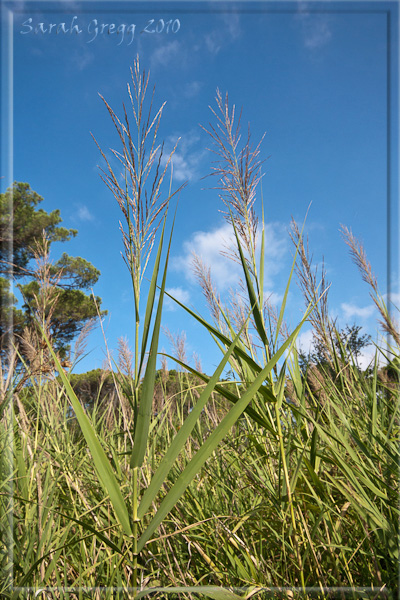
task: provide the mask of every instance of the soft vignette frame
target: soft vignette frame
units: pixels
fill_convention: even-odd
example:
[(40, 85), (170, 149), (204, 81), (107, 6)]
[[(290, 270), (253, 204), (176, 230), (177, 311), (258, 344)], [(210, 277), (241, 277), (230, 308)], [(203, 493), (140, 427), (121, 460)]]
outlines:
[[(387, 33), (386, 44), (387, 55), (386, 66), (387, 70), (386, 99), (387, 180), (386, 217), (387, 232), (386, 247), (386, 274), (388, 306), (390, 311), (392, 294), (400, 294), (400, 274), (399, 270), (400, 252), (400, 197), (399, 183), (400, 161), (400, 135), (394, 133), (400, 124), (400, 61), (399, 57), (400, 37), (400, 0), (379, 1), (375, 0), (310, 0), (306, 2), (299, 0), (212, 0), (213, 7), (220, 5), (220, 12), (227, 12), (230, 7), (240, 5), (242, 11), (246, 12), (245, 4), (264, 12), (296, 12), (301, 8), (313, 13), (324, 12), (377, 12), (386, 14)], [(13, 122), (14, 118), (13, 101), (13, 53), (14, 43), (13, 36), (14, 14), (27, 14), (30, 5), (60, 4), (60, 14), (68, 11), (68, 3), (72, 2), (75, 13), (96, 2), (112, 7), (112, 0), (80, 0), (76, 3), (71, 0), (0, 0), (1, 15), (0, 20), (1, 33), (0, 48), (0, 91), (1, 95), (0, 110), (0, 182), (3, 192), (13, 184)], [(235, 588), (235, 592), (243, 594), (243, 598), (256, 597), (267, 598), (277, 593), (303, 592), (301, 588)], [(212, 5), (206, 0), (150, 0), (146, 7), (156, 5), (204, 5), (201, 11), (206, 13)], [(344, 596), (356, 593), (372, 593), (372, 588), (324, 588), (324, 592)], [(200, 586), (195, 588), (170, 588), (169, 593), (185, 592), (206, 594), (225, 589), (212, 586)], [(45, 593), (45, 597), (53, 597), (53, 588), (34, 590), (30, 588), (14, 588), (11, 583), (11, 592), (25, 592), (27, 599)], [(8, 530), (6, 534), (9, 562), (13, 565), (13, 519), (11, 510), (8, 520)], [(63, 592), (76, 593), (80, 591), (119, 592), (119, 588), (62, 588)], [(10, 465), (10, 474), (12, 469), (13, 441), (11, 432), (8, 439), (8, 451), (6, 459)], [(144, 4), (143, 0), (119, 0), (118, 7), (123, 5)], [(148, 588), (139, 592), (138, 598), (156, 592), (158, 588)], [(311, 595), (321, 593), (321, 587), (307, 587), (305, 591)], [(6, 249), (8, 256), (12, 257), (12, 231), (10, 231), (9, 242)], [(12, 481), (9, 488), (11, 509), (13, 500)], [(9, 579), (13, 580), (13, 568), (11, 567)], [(11, 419), (10, 407), (7, 411), (7, 418)], [(12, 195), (8, 209), (12, 211)], [(7, 341), (11, 349), (12, 338)], [(399, 564), (399, 586), (400, 582), (400, 568)], [(12, 394), (9, 400), (11, 406)]]

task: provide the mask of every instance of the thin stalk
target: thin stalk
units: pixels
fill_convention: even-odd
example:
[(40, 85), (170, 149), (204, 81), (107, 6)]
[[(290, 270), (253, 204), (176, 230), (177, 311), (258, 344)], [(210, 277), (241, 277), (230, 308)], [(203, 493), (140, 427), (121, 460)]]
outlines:
[(133, 598), (137, 597), (137, 582), (138, 560), (138, 524), (140, 520), (137, 515), (138, 507), (138, 467), (133, 468), (133, 517), (132, 522), (133, 554)]
[(135, 388), (135, 392), (137, 392), (139, 385), (138, 361), (139, 355), (139, 331), (140, 321), (136, 319), (135, 332), (135, 353), (134, 366)]
[(300, 573), (301, 584), (304, 591), (305, 591), (305, 585), (303, 565), (298, 543), (296, 525), (296, 521), (291, 491), (285, 451), (278, 404), (277, 402), (275, 405), (275, 411), (279, 441), (282, 464), (287, 492), (293, 531), (293, 537)]

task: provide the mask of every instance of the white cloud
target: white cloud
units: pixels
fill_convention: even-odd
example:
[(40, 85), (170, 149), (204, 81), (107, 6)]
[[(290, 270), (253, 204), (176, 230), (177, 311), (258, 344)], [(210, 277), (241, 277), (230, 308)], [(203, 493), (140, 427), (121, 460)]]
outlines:
[(178, 151), (176, 151), (171, 162), (173, 167), (173, 177), (176, 181), (180, 182), (189, 181), (194, 178), (196, 163), (193, 157), (186, 156)]
[(297, 346), (300, 350), (306, 354), (310, 353), (313, 349), (313, 331), (312, 329), (304, 331), (301, 331), (297, 339)]
[(179, 137), (180, 138), (175, 152), (172, 158), (173, 174), (173, 178), (178, 182), (190, 181), (199, 176), (199, 167), (204, 156), (208, 152), (200, 146), (200, 135), (196, 132), (192, 130), (183, 134), (176, 134), (168, 137), (165, 144), (165, 151), (163, 157), (163, 166), (165, 164)]
[(264, 299), (268, 301), (272, 306), (277, 307), (281, 302), (283, 298), (283, 295), (277, 293), (270, 290), (264, 290)]
[(332, 39), (332, 32), (330, 28), (330, 20), (328, 15), (324, 14), (308, 13), (306, 4), (300, 4), (298, 13), (296, 14), (295, 18), (300, 24), (304, 46), (310, 50), (316, 50), (326, 45)]
[(202, 86), (202, 82), (198, 81), (194, 80), (196, 81), (189, 82), (187, 83), (183, 86), (182, 95), (185, 99), (190, 99), (196, 97), (199, 92)]
[(218, 27), (210, 31), (205, 37), (205, 46), (210, 53), (216, 55), (222, 47), (235, 40), (239, 37), (241, 33), (239, 15), (235, 12), (228, 12), (230, 13), (225, 13), (219, 16), (218, 23)]
[(83, 205), (78, 208), (77, 215), (78, 219), (82, 220), (83, 221), (93, 221), (94, 217), (90, 212), (87, 206)]
[(222, 290), (237, 282), (239, 273), (239, 266), (220, 254), (227, 242), (232, 239), (232, 231), (227, 222), (218, 228), (207, 232), (203, 231), (195, 232), (190, 240), (185, 241), (183, 245), (183, 255), (173, 259), (172, 264), (176, 270), (183, 271), (188, 279), (194, 283), (195, 277), (192, 268), (192, 253), (195, 252), (207, 266), (211, 267), (211, 274), (218, 288)]
[(154, 50), (150, 58), (150, 64), (152, 69), (159, 66), (165, 67), (176, 60), (179, 55), (179, 61), (182, 62), (184, 54), (182, 50), (181, 45), (176, 39), (161, 46)]
[[(173, 259), (172, 265), (175, 269), (183, 272), (189, 281), (195, 282), (195, 276), (192, 269), (192, 252), (196, 253), (200, 257), (207, 267), (211, 267), (211, 275), (217, 288), (221, 292), (232, 286), (236, 286), (239, 278), (243, 276), (241, 266), (221, 253), (226, 252), (228, 247), (236, 247), (236, 242), (232, 228), (226, 221), (219, 227), (210, 231), (199, 231), (194, 233), (191, 239), (184, 242), (182, 255)], [(284, 256), (288, 247), (287, 234), (283, 225), (279, 223), (266, 224), (265, 240), (266, 256), (264, 281), (268, 289), (272, 287), (273, 279), (282, 269)], [(279, 296), (272, 297), (272, 302), (278, 301)]]
[(355, 305), (354, 304), (342, 303), (341, 306), (345, 319), (350, 319), (354, 317), (358, 317), (364, 319), (371, 317), (374, 312), (374, 305), (370, 305), (366, 307), (362, 308)]
[[(183, 304), (187, 305), (190, 299), (190, 295), (188, 291), (180, 287), (166, 288), (166, 292), (175, 298)], [(172, 299), (165, 295), (165, 309), (168, 311), (174, 311), (179, 307)]]

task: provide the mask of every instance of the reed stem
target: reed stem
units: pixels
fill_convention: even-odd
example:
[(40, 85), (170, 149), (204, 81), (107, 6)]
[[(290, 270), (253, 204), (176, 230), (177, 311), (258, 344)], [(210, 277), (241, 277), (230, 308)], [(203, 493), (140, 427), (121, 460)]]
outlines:
[(138, 524), (140, 520), (137, 515), (138, 507), (138, 467), (133, 468), (133, 524), (132, 528), (133, 536), (133, 598), (136, 598), (137, 595), (138, 577)]

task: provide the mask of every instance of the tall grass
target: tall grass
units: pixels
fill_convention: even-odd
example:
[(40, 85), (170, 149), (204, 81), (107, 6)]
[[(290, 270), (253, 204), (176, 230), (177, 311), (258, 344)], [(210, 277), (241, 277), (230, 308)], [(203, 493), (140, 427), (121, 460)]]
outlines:
[[(191, 597), (199, 593), (212, 598), (251, 597), (263, 590), (264, 597), (393, 597), (397, 590), (398, 540), (398, 402), (399, 356), (398, 330), (379, 291), (363, 249), (348, 229), (343, 231), (356, 263), (374, 294), (384, 329), (392, 335), (391, 348), (377, 347), (372, 368), (362, 372), (329, 318), (327, 281), (319, 282), (305, 248), (300, 227), (293, 223), (292, 237), (296, 251), (280, 309), (276, 313), (264, 297), (265, 229), (254, 208), (260, 175), (259, 145), (253, 150), (249, 136), (242, 146), (234, 108), (217, 93), (216, 124), (207, 128), (219, 158), (214, 171), (236, 243), (226, 251), (226, 260), (234, 260), (242, 267), (241, 302), (228, 306), (220, 300), (208, 267), (196, 256), (193, 265), (210, 309), (211, 321), (174, 300), (211, 334), (223, 357), (211, 377), (188, 365), (182, 350), (174, 362), (186, 371), (170, 394), (166, 366), (157, 372), (157, 357), (171, 237), (164, 248), (171, 188), (163, 195), (163, 183), (171, 156), (163, 163), (157, 133), (163, 107), (152, 116), (152, 102), (145, 112), (148, 77), (140, 72), (138, 59), (132, 72), (133, 89), (128, 88), (137, 136), (124, 107), (124, 121), (104, 102), (117, 131), (122, 150), (113, 152), (122, 173), (116, 172), (105, 152), (101, 152), (108, 168), (102, 176), (119, 203), (126, 224), (122, 228), (124, 256), (132, 280), (135, 342), (133, 352), (121, 341), (119, 365), (112, 365), (115, 389), (114, 400), (96, 397), (89, 411), (79, 399), (39, 319), (37, 343), (49, 351), (58, 379), (32, 377), (21, 386), (10, 376), (2, 379), (3, 399), (8, 389), (15, 394), (1, 422), (0, 441), (3, 449), (1, 467), (1, 529), (6, 532), (12, 511), (12, 553), (6, 552), (11, 538), (2, 538), (1, 555), (3, 574), (0, 592), (4, 598), (21, 598), (41, 588), (56, 598), (139, 598), (151, 592), (161, 597)], [(302, 370), (295, 341), (306, 319), (325, 350), (326, 360)], [(296, 269), (307, 306), (300, 323), (291, 332), (284, 320), (288, 290)], [(140, 321), (143, 274), (155, 254), (142, 325)], [(390, 360), (390, 369), (381, 367), (382, 356)], [(154, 396), (163, 393), (155, 411)], [(229, 367), (230, 380), (223, 379)]]

